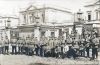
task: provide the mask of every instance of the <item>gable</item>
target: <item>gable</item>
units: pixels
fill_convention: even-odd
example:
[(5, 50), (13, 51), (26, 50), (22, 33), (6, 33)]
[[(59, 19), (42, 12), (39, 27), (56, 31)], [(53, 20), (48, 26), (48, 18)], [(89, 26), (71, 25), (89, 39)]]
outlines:
[(28, 10), (32, 10), (36, 9), (36, 7), (32, 5), (31, 5), (25, 10), (27, 11)]
[(96, 1), (95, 3), (84, 6), (86, 7), (98, 5), (100, 5), (100, 0)]

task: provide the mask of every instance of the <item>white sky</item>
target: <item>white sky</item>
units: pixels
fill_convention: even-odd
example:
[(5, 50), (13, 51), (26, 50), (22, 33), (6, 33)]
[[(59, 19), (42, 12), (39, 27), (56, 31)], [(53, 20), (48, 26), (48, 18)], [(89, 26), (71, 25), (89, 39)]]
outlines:
[(42, 5), (44, 4), (49, 5), (54, 5), (54, 6), (66, 8), (71, 9), (71, 11), (75, 12), (79, 10), (80, 9), (84, 10), (83, 7), (84, 5), (90, 3), (88, 2), (96, 1), (94, 0), (0, 0), (0, 16), (4, 16), (17, 15), (17, 17), (20, 10), (21, 12), (22, 8), (26, 8), (27, 7), (31, 4), (35, 4)]

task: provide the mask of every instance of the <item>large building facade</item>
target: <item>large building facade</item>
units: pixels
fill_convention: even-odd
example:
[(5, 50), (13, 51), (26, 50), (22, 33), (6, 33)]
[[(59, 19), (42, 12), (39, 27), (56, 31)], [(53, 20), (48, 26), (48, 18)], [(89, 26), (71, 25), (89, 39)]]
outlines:
[(19, 18), (14, 16), (10, 17), (12, 16), (8, 17), (10, 16), (1, 16), (0, 19), (0, 39), (2, 37), (4, 40), (6, 36), (10, 39), (14, 37), (15, 36), (19, 36), (17, 35), (16, 34), (17, 27), (19, 24)]
[(97, 1), (91, 4), (86, 5), (85, 8), (86, 8), (86, 12), (84, 13), (85, 15), (86, 25), (89, 25), (87, 27), (88, 31), (90, 28), (91, 30), (94, 29), (97, 33), (98, 31), (98, 36), (100, 36), (100, 0)]
[(71, 30), (72, 30), (72, 26), (74, 21), (73, 20), (74, 17), (73, 16), (72, 12), (66, 10), (56, 9), (58, 8), (46, 7), (38, 8), (34, 6), (29, 6), (25, 11), (21, 11), (20, 14), (20, 25), (18, 27), (19, 31), (20, 29), (19, 36), (22, 37), (26, 37), (31, 36), (29, 37), (33, 36), (38, 38), (38, 40), (42, 37), (55, 37), (59, 38), (57, 37), (62, 37), (62, 35), (65, 39), (66, 37), (69, 33), (72, 33), (68, 31)]

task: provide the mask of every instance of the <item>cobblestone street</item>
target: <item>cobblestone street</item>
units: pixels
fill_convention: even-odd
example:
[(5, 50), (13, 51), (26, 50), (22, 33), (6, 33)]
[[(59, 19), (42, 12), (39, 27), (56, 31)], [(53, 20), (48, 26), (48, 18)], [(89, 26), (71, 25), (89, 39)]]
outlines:
[[(0, 63), (1, 63), (1, 65), (34, 65), (34, 63), (43, 63), (43, 64), (50, 64), (50, 65), (66, 65), (67, 64), (67, 65), (77, 65), (77, 64), (80, 65), (81, 64), (81, 65), (85, 65), (86, 64), (86, 65), (99, 65), (100, 64), (100, 53), (99, 53), (99, 57), (98, 60), (89, 61), (89, 58), (83, 58), (82, 57), (77, 59), (78, 60), (68, 59), (68, 58), (65, 58), (65, 59), (56, 59), (56, 58), (52, 58), (50, 57), (50, 58), (45, 58), (45, 57), (42, 57), (42, 58), (37, 56), (26, 56), (26, 55), (0, 55), (0, 60), (2, 61)], [(98, 61), (99, 60), (99, 61)]]

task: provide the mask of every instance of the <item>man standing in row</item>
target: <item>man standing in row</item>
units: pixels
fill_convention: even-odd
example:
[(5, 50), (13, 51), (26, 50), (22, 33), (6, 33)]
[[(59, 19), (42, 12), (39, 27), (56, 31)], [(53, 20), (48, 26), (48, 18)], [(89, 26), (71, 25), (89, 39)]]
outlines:
[(92, 41), (92, 59), (95, 60), (93, 59), (98, 58), (98, 50), (99, 40), (94, 33)]
[(18, 39), (15, 38), (11, 39), (11, 43), (12, 49), (12, 54), (16, 54), (17, 52), (17, 48), (16, 50), (17, 45), (16, 42), (17, 44), (17, 40)]
[(5, 54), (9, 54), (9, 40), (7, 35), (4, 41), (4, 52)]

